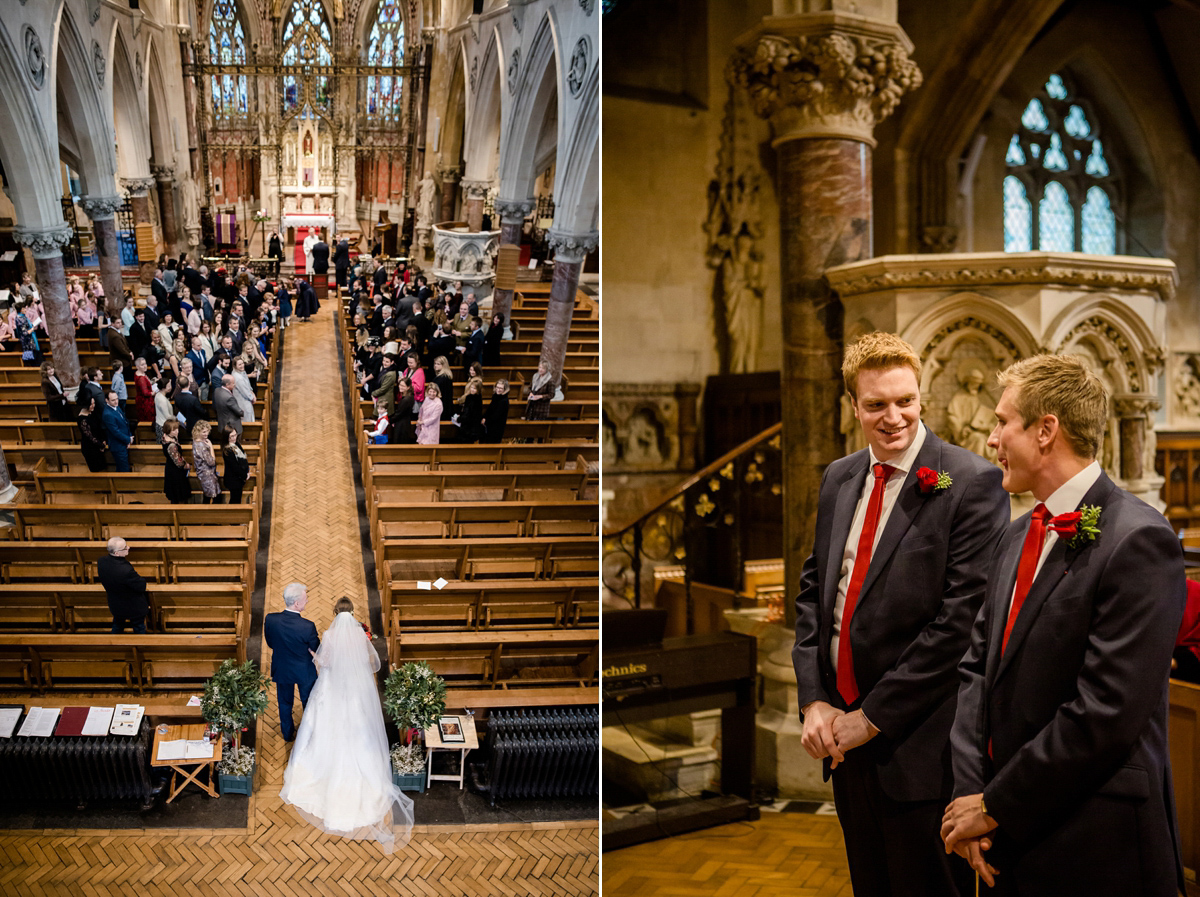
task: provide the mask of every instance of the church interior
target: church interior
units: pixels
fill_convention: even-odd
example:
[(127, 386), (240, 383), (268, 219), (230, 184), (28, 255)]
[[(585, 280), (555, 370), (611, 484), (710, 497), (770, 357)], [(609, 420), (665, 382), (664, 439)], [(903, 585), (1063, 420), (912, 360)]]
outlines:
[[(1188, 46), (1200, 29), (1200, 8), (1188, 0), (948, 0), (762, 0), (748, 3), (616, 0), (605, 11), (603, 93), (604, 226), (607, 237), (606, 295), (603, 411), (605, 667), (603, 836), (605, 894), (714, 894), (851, 893), (830, 786), (803, 747), (791, 653), (800, 570), (813, 545), (817, 492), (826, 465), (866, 445), (841, 382), (842, 349), (860, 335), (878, 329), (898, 334), (920, 354), (922, 419), (941, 438), (997, 461), (986, 444), (999, 394), (994, 375), (1016, 360), (1042, 352), (1081, 354), (1113, 397), (1099, 461), (1113, 480), (1163, 513), (1182, 540), (1190, 577), (1200, 572), (1198, 509), (1200, 310), (1200, 78)], [(1171, 679), (1169, 736), (1185, 871), (1191, 894), (1200, 858), (1195, 685)], [(661, 631), (706, 646), (699, 654), (611, 641), (612, 622), (637, 609)], [(647, 694), (656, 677), (709, 679), (705, 698), (654, 707)], [(753, 780), (726, 767), (745, 764), (745, 744), (753, 744)], [(1028, 494), (1012, 498), (1014, 518), (1034, 506)], [(636, 710), (609, 712), (610, 694)], [(751, 713), (741, 710), (744, 689), (753, 691)]]
[[(599, 280), (599, 7), (579, 0), (24, 0), (5, 4), (0, 24), (0, 483), (0, 729), (22, 727), (0, 738), (0, 851), (4, 893), (597, 893), (599, 888), (598, 770), (600, 301)], [(389, 856), (375, 842), (324, 835), (279, 798), (293, 745), (283, 734), (263, 619), (285, 610), (284, 587), (299, 582), (308, 586), (307, 616), (322, 633), (334, 622), (334, 600), (347, 596), (383, 665), (378, 676), (406, 707), (418, 688), (400, 674), (424, 663), (439, 686), (417, 717), (383, 702), (391, 739), (415, 768), (391, 772), (416, 805), (411, 840)], [(199, 314), (202, 281), (260, 330), (223, 326), (249, 344), (233, 368), (250, 375), (233, 448), (214, 447), (216, 481), (199, 477), (203, 433), (178, 432), (188, 500), (163, 498), (172, 405), (151, 426), (141, 414), (140, 356), (125, 368), (133, 441), (97, 471), (82, 441), (93, 387), (105, 400), (123, 345), (157, 300), (166, 339), (185, 344), (164, 313)], [(392, 311), (426, 287), (427, 319), (384, 337), (440, 378), (444, 416), (421, 423), (421, 445), (386, 444), (378, 419), (392, 395), (360, 388), (360, 363), (379, 343), (370, 291)], [(144, 631), (117, 629), (97, 565), (124, 538), (129, 565), (148, 582)], [(437, 298), (468, 322), (457, 348), (447, 320), (452, 371), (421, 355)], [(83, 721), (116, 704), (141, 706), (125, 736)], [(168, 342), (161, 383), (186, 390), (188, 367)], [(490, 399), (487, 439), (464, 425), (477, 395)], [(496, 338), (474, 371), (471, 318)], [(222, 422), (217, 376), (198, 413)], [(409, 372), (401, 396), (425, 381)]]

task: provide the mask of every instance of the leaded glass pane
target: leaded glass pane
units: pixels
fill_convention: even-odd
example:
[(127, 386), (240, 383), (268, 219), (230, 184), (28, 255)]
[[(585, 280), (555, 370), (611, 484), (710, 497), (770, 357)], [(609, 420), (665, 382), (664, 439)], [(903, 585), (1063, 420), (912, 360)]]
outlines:
[[(210, 63), (218, 65), (242, 64), (246, 61), (245, 32), (238, 16), (235, 0), (215, 0), (209, 34)], [(246, 75), (224, 75), (219, 78), (215, 75), (211, 81), (213, 114), (218, 121), (245, 115), (247, 111), (246, 94)]]
[(1010, 175), (1004, 179), (1004, 233), (1005, 251), (1010, 252), (1030, 251), (1032, 247), (1032, 211), (1023, 182), (1019, 178)]
[(1040, 101), (1035, 98), (1030, 101), (1022, 115), (1021, 121), (1028, 129), (1037, 132), (1046, 132), (1049, 128), (1049, 122)]
[[(368, 39), (367, 60), (369, 64), (385, 66), (404, 65), (404, 28), (398, 0), (382, 0)], [(368, 94), (367, 111), (368, 117), (387, 119), (399, 118), (401, 105), (401, 93), (402, 77), (382, 76), (368, 79)]]
[(1107, 191), (1098, 186), (1093, 186), (1088, 191), (1082, 211), (1082, 250), (1086, 253), (1111, 255), (1116, 253), (1116, 232), (1115, 217)]
[(1095, 177), (1105, 177), (1110, 174), (1110, 170), (1107, 161), (1104, 156), (1102, 144), (1100, 140), (1094, 140), (1092, 144), (1092, 152), (1089, 156), (1085, 166), (1085, 171)]
[(1046, 151), (1043, 163), (1044, 167), (1048, 170), (1055, 171), (1066, 171), (1068, 168), (1068, 162), (1063, 150), (1061, 139), (1057, 132), (1051, 134), (1050, 144)]
[(1069, 252), (1074, 251), (1074, 213), (1065, 187), (1056, 181), (1052, 181), (1047, 184), (1039, 206), (1039, 249), (1043, 251)]
[(1041, 150), (1040, 145), (1036, 144), (1031, 144), (1030, 149), (1031, 154), (1034, 160), (1038, 160), (1040, 158)]
[(1068, 114), (1063, 123), (1064, 128), (1070, 136), (1082, 139), (1088, 137), (1091, 131), (1091, 127), (1082, 108), (1078, 105), (1072, 103)]
[(1045, 87), (1048, 95), (1055, 99), (1065, 100), (1068, 95), (1065, 85), (1060, 75), (1056, 74), (1052, 74), (1046, 83)]
[(1018, 137), (1015, 134), (1010, 141), (1006, 154), (1006, 164), (1014, 166), (1027, 164), (1024, 152), (1021, 147)]

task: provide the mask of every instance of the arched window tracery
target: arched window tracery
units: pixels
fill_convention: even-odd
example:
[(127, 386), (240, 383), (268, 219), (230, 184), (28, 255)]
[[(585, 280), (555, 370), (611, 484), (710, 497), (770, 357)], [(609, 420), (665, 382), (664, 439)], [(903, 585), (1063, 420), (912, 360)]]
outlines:
[[(320, 0), (295, 0), (285, 18), (282, 44), (283, 50), (282, 61), (285, 66), (312, 66), (325, 67), (333, 65), (332, 33)], [(329, 76), (317, 74), (311, 80), (312, 96), (304, 97), (304, 80), (299, 75), (288, 73), (282, 79), (283, 112), (288, 113), (307, 103), (328, 110), (332, 101)]]
[[(367, 64), (375, 66), (402, 66), (405, 61), (405, 36), (404, 21), (399, 0), (381, 0), (374, 23), (368, 36), (366, 54)], [(403, 76), (397, 75), (369, 75), (366, 80), (366, 93), (365, 110), (368, 120), (381, 124), (400, 121), (402, 111), (402, 96)]]
[[(245, 64), (247, 60), (246, 47), (246, 32), (238, 12), (235, 0), (215, 0), (209, 31), (209, 51), (211, 64), (224, 66)], [(211, 105), (215, 121), (228, 122), (247, 118), (248, 113), (248, 91), (247, 76), (231, 74), (210, 75)]]

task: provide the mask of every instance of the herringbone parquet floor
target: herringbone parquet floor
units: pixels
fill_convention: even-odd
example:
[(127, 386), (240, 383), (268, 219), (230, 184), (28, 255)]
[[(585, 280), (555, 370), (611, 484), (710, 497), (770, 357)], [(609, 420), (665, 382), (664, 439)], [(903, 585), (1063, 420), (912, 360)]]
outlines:
[(852, 896), (841, 831), (836, 817), (797, 813), (763, 813), (759, 821), (729, 825), (604, 853), (603, 897), (817, 897), (848, 897)]
[[(599, 893), (599, 838), (597, 822), (480, 826), (416, 826), (409, 845), (388, 858), (377, 845), (330, 837), (310, 826), (278, 800), (290, 747), (283, 743), (273, 694), (268, 712), (258, 721), (258, 769), (247, 829), (113, 830), (6, 832), (0, 836), (0, 894), (25, 895), (223, 895), (438, 895), (582, 895)], [(266, 612), (282, 609), (282, 588), (293, 580), (308, 584), (310, 600), (306, 613), (322, 632), (332, 621), (332, 604), (341, 594), (351, 597), (361, 618), (366, 619), (367, 598), (334, 330), (328, 304), (318, 318), (287, 331), (286, 355), (279, 382), (279, 414), (266, 597)], [(269, 670), (270, 652), (264, 645), (263, 667)]]

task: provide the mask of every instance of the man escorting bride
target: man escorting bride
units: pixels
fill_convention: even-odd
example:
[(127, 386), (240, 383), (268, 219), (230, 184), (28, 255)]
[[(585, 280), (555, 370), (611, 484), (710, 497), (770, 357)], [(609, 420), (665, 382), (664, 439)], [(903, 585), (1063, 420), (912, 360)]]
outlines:
[(375, 674), (380, 669), (380, 659), (361, 624), (355, 620), (351, 600), (343, 596), (335, 605), (335, 617), (313, 657), (319, 675), (301, 719), (280, 796), (307, 820), (329, 834), (359, 839), (377, 839), (388, 853), (407, 842), (413, 821), (413, 803), (392, 782), (389, 750)]

